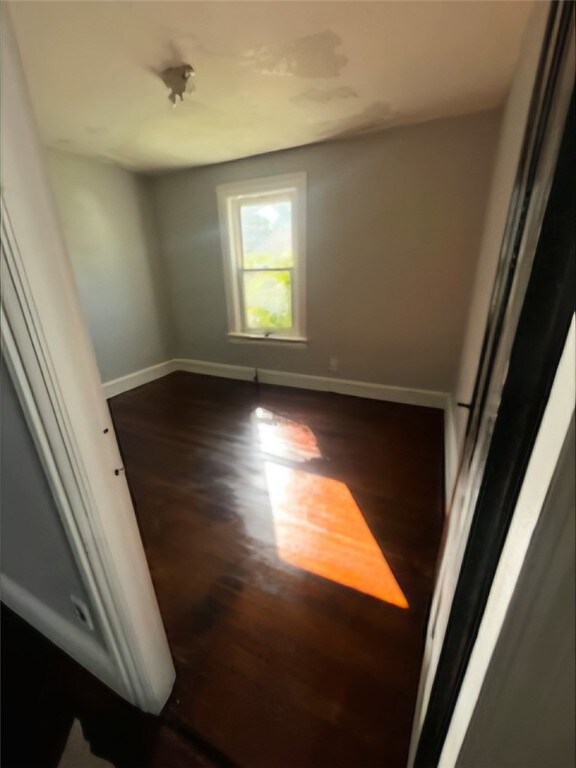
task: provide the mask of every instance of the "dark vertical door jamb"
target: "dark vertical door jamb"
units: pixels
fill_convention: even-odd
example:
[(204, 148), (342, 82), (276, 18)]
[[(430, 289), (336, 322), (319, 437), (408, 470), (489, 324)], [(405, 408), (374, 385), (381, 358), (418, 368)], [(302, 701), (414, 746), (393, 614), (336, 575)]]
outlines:
[[(509, 366), (458, 582), (414, 763), (414, 768), (434, 768), (438, 764), (458, 695), (473, 648), (521, 486), (562, 352), (575, 307), (575, 218), (576, 204), (574, 184), (576, 173), (574, 97), (573, 93), (542, 227), (511, 353)], [(566, 6), (556, 6), (565, 12)], [(566, 15), (569, 24), (572, 13)]]

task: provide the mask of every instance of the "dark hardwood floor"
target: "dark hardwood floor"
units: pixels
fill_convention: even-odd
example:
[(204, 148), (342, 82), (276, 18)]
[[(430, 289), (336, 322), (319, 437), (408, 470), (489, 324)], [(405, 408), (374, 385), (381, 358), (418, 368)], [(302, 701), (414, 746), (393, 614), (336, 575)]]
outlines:
[(111, 399), (110, 406), (135, 503), (142, 536), (177, 671), (177, 682), (163, 720), (196, 734), (236, 764), (252, 768), (396, 767), (405, 766), (423, 648), (424, 630), (442, 524), (443, 420), (441, 411), (180, 373), (176, 373)]

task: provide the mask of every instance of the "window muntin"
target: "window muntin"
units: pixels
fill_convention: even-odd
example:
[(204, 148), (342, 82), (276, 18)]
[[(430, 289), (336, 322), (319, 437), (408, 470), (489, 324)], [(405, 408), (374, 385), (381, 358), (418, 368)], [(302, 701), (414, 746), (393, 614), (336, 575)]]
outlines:
[(229, 318), (230, 334), (267, 339), (304, 340), (304, 278), (305, 174), (298, 174), (288, 177), (277, 177), (232, 185), (224, 185), (218, 188)]

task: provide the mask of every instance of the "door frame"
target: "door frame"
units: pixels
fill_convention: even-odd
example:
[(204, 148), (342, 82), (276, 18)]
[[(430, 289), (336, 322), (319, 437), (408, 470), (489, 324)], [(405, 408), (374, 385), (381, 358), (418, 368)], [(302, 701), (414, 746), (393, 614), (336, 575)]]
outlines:
[(141, 540), (108, 407), (102, 389), (92, 344), (81, 312), (74, 277), (66, 250), (28, 95), (26, 83), (6, 4), (2, 4), (2, 128), (1, 261), (2, 295), (1, 327), (3, 353), (59, 512), (60, 520), (90, 600), (88, 610), (102, 632), (105, 648), (73, 626), (4, 574), (1, 600), (117, 692), (145, 711), (159, 713), (172, 689), (175, 673)]
[[(470, 414), (461, 467), (448, 525), (448, 533), (427, 631), (426, 659), (430, 659), (430, 647), (437, 644), (437, 663), (423, 668), (410, 762), (415, 768), (455, 765), (482, 681), (511, 597), (531, 532), (538, 516), (553, 467), (550, 462), (560, 449), (574, 408), (573, 360), (574, 270), (573, 186), (570, 172), (573, 168), (574, 10), (572, 3), (553, 3), (550, 9), (516, 183), (511, 202)], [(458, 538), (464, 542), (461, 562), (451, 563), (458, 575), (453, 593), (442, 594), (447, 551)], [(445, 628), (436, 626), (440, 602), (445, 601), (448, 618)], [(533, 501), (527, 508), (524, 489), (532, 483)], [(540, 467), (534, 469), (534, 457), (539, 455)], [(534, 495), (534, 476), (541, 493)], [(534, 508), (534, 498), (540, 498), (540, 508)]]
[[(89, 336), (78, 303), (74, 279), (62, 237), (15, 42), (3, 7), (3, 91), (2, 268), (3, 305), (2, 328), (4, 348), (19, 395), (53, 486), (69, 504), (61, 504), (61, 520), (102, 626), (115, 673), (106, 682), (146, 711), (158, 712), (169, 694), (174, 680), (174, 670), (136, 523), (135, 516)], [(475, 603), (474, 626), (467, 628), (465, 648), (457, 658), (458, 675), (453, 675), (454, 659), (441, 657), (419, 741), (415, 766), (436, 764), (439, 760), (488, 597), (491, 580), (489, 571), (483, 570), (484, 588)], [(464, 582), (473, 561), (469, 557), (477, 538), (470, 537), (443, 647), (457, 631)], [(496, 568), (514, 508), (509, 502), (498, 532), (502, 541), (492, 566)], [(51, 633), (45, 618), (32, 612), (27, 618), (46, 634)], [(450, 672), (450, 685), (443, 691), (438, 681)], [(516, 485), (525, 472), (527, 459), (524, 455)], [(14, 594), (12, 606), (18, 612), (24, 611)]]

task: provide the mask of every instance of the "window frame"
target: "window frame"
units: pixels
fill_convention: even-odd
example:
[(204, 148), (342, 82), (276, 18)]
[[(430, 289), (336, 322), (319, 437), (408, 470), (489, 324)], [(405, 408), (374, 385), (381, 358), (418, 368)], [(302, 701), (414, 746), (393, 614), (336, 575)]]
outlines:
[[(268, 342), (306, 343), (305, 288), (306, 224), (306, 196), (307, 176), (305, 172), (267, 177), (232, 183), (217, 185), (217, 194), (224, 272), (228, 321), (228, 336), (231, 341), (242, 340)], [(262, 200), (263, 205), (287, 200), (291, 201), (292, 237), (294, 262), (292, 267), (246, 269), (242, 264), (242, 237), (240, 211), (242, 204)], [(292, 315), (293, 326), (289, 329), (249, 329), (245, 327), (243, 306), (244, 296), (242, 277), (245, 272), (256, 271), (267, 271), (291, 271)]]

